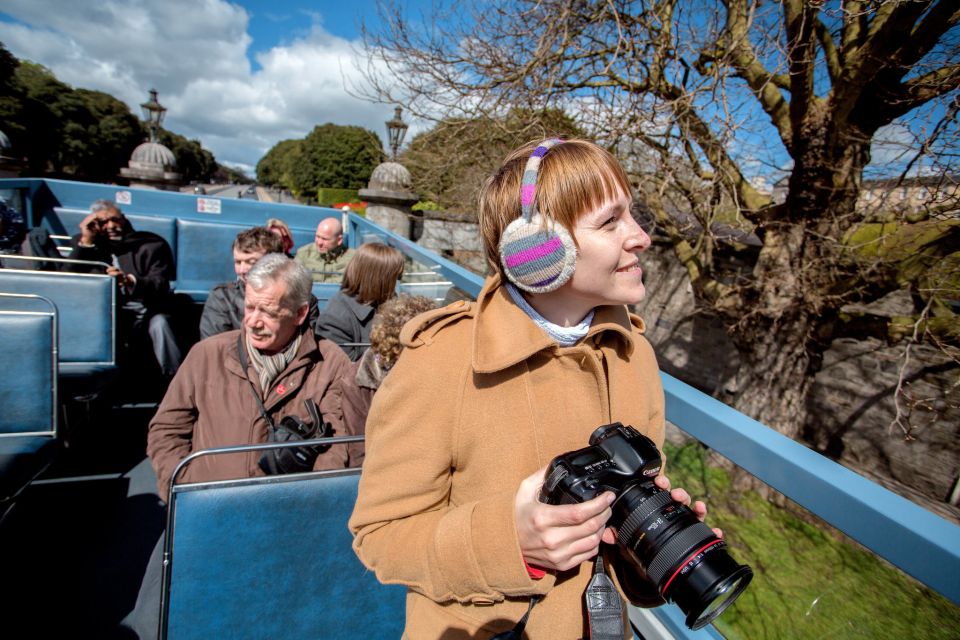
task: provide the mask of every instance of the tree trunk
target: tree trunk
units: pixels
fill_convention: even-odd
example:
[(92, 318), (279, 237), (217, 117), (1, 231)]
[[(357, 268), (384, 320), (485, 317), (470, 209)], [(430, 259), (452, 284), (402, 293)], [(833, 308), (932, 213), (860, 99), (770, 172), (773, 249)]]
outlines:
[(804, 313), (789, 317), (781, 317), (775, 320), (765, 319), (752, 322), (753, 329), (746, 335), (735, 338), (741, 357), (741, 364), (737, 376), (737, 392), (733, 404), (736, 409), (795, 440), (803, 429), (807, 412), (806, 398), (814, 378), (810, 369), (810, 346), (806, 338), (812, 329), (810, 317)]

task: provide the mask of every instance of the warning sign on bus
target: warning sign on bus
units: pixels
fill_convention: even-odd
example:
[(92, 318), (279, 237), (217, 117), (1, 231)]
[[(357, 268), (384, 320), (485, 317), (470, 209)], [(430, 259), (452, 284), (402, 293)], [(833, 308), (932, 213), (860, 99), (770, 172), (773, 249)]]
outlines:
[(200, 213), (217, 214), (221, 214), (221, 200), (213, 198), (197, 198), (197, 211)]

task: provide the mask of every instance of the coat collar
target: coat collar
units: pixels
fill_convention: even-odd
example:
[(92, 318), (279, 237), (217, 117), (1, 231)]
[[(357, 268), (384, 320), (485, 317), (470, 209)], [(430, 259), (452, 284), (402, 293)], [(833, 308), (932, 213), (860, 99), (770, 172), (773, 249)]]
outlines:
[[(279, 376), (285, 376), (290, 372), (314, 360), (322, 359), (317, 342), (310, 327), (306, 327), (298, 350), (293, 359), (287, 367)], [(224, 363), (226, 370), (235, 375), (246, 378), (247, 376), (241, 364), (237, 347), (237, 341), (238, 335), (243, 340), (244, 329), (230, 331), (231, 336)]]
[(372, 314), (375, 310), (373, 306), (371, 305), (358, 302), (355, 298), (341, 291), (341, 297), (344, 304), (355, 316), (359, 320), (364, 323)]
[[(472, 362), (474, 370), (481, 373), (491, 373), (505, 369), (518, 363), (541, 351), (559, 348), (556, 342), (537, 326), (511, 298), (497, 274), (487, 279), (477, 299), (472, 343)], [(596, 308), (593, 322), (586, 336), (581, 342), (592, 340), (597, 344), (608, 341), (621, 342), (628, 355), (633, 352), (634, 344), (632, 333), (634, 326), (643, 331), (643, 323), (638, 317), (630, 315), (625, 306), (604, 306)]]

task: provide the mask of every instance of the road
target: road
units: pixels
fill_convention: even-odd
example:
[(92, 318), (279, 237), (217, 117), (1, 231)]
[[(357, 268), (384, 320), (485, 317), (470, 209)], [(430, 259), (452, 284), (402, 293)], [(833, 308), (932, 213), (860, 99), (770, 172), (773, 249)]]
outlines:
[[(250, 199), (265, 202), (288, 204), (301, 204), (298, 200), (292, 197), (290, 193), (273, 188), (256, 185), (204, 185), (206, 195), (221, 198), (235, 198)], [(194, 194), (194, 185), (181, 187), (181, 193)]]

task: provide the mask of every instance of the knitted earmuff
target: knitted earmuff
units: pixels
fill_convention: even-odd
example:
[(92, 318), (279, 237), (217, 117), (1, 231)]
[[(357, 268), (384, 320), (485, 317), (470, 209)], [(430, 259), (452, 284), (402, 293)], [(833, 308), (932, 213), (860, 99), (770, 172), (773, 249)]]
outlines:
[(499, 246), (500, 259), (506, 275), (513, 284), (522, 290), (533, 293), (542, 293), (556, 290), (570, 279), (575, 269), (576, 257), (576, 247), (568, 231), (559, 223), (540, 214), (536, 205), (536, 180), (542, 159), (551, 148), (564, 141), (555, 137), (542, 142), (533, 152), (526, 165), (521, 184), (521, 197), (522, 215), (507, 226), (502, 235)]

